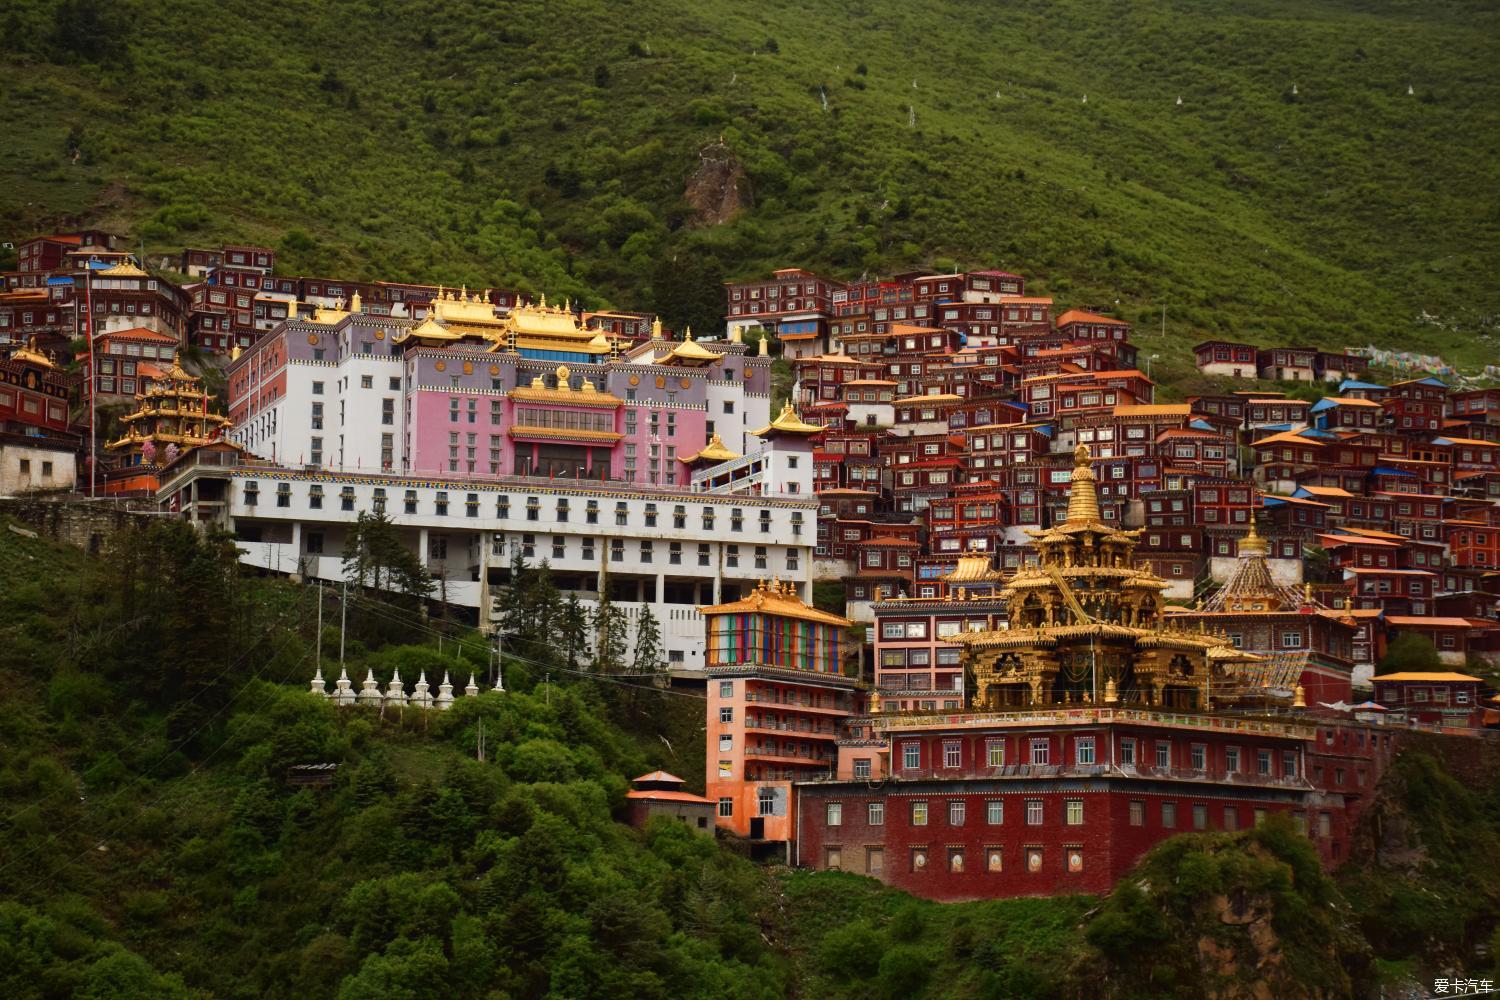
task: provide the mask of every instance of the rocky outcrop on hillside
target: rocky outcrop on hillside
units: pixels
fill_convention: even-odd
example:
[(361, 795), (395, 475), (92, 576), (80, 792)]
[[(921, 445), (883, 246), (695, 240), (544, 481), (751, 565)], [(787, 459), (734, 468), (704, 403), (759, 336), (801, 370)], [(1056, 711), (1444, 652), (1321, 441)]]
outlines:
[(708, 226), (721, 224), (732, 219), (754, 204), (748, 178), (739, 159), (723, 141), (716, 141), (701, 149), (699, 165), (687, 182), (684, 198), (693, 210), (692, 224), (696, 226)]
[(1177, 837), (1149, 853), (1134, 875), (1117, 886), (1084, 930), (1097, 952), (1077, 965), (1078, 993), (1120, 998), (1174, 996), (1208, 997), (1217, 1000), (1329, 1000), (1357, 995), (1369, 964), (1368, 950), (1330, 880), (1323, 874), (1311, 846), (1282, 820), (1240, 834), (1212, 834)]

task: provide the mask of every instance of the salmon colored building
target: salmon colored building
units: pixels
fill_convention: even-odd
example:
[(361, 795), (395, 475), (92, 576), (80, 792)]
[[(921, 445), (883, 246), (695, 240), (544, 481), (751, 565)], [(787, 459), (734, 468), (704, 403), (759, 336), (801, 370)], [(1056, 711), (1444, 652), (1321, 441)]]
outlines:
[(706, 630), (708, 760), (706, 766), (706, 796), (715, 803), (716, 825), (749, 840), (755, 853), (764, 856), (784, 854), (795, 837), (792, 804), (792, 782), (833, 775), (840, 722), (862, 709), (857, 679), (842, 672), (846, 649), (845, 631), (853, 622), (806, 605), (790, 585), (763, 582), (746, 599), (701, 609)]

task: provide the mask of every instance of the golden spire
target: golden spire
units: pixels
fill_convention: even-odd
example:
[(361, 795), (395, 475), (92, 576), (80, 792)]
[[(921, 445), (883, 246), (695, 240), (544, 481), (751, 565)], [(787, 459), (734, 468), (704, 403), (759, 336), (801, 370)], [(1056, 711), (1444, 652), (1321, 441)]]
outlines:
[(1264, 557), (1268, 552), (1268, 542), (1259, 535), (1256, 526), (1256, 519), (1252, 513), (1248, 534), (1240, 540), (1238, 548), (1240, 555), (1258, 555)]
[(662, 323), (658, 315), (653, 320), (651, 327), (651, 340), (663, 340), (663, 330)]
[(1299, 682), (1294, 689), (1294, 697), (1292, 705), (1293, 708), (1306, 708), (1305, 690)]
[(1087, 523), (1100, 521), (1100, 515), (1095, 487), (1096, 479), (1091, 467), (1090, 451), (1087, 445), (1079, 443), (1074, 453), (1075, 464), (1069, 488), (1069, 501), (1066, 519), (1066, 523)]
[(758, 356), (764, 357), (769, 356), (768, 344), (769, 340), (769, 334), (763, 332), (760, 339), (758, 349)]
[(684, 341), (689, 342), (693, 341), (692, 331), (690, 325), (684, 327)]

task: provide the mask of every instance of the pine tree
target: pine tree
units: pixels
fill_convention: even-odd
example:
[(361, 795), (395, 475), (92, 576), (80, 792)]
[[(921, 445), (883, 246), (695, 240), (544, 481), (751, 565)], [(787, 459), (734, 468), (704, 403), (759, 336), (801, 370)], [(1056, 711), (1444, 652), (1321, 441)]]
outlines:
[(660, 625), (649, 604), (644, 606), (641, 614), (637, 622), (634, 660), (632, 666), (634, 672), (641, 675), (654, 675), (665, 669)]
[(622, 609), (618, 608), (610, 598), (606, 587), (601, 593), (592, 623), (595, 635), (594, 669), (600, 673), (621, 673), (626, 664), (628, 621)]
[(562, 649), (566, 667), (576, 668), (580, 657), (588, 648), (588, 616), (574, 593), (570, 592), (560, 611), (559, 644)]

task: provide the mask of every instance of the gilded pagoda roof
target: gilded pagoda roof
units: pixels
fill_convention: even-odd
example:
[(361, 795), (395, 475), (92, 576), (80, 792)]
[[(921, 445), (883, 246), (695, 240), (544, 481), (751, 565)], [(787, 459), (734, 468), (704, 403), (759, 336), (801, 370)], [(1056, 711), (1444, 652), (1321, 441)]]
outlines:
[(818, 425), (810, 424), (801, 420), (789, 400), (775, 419), (768, 426), (749, 432), (756, 436), (763, 437), (778, 433), (801, 434), (813, 434), (822, 432), (824, 428)]
[(569, 383), (570, 371), (564, 364), (556, 369), (557, 384), (555, 388), (547, 387), (540, 376), (534, 378), (530, 386), (518, 387), (508, 393), (513, 400), (557, 403), (576, 406), (608, 407), (613, 408), (623, 405), (623, 400), (612, 394), (598, 389), (591, 380), (585, 380), (579, 389), (572, 389)]
[(670, 364), (674, 361), (696, 366), (698, 365), (711, 364), (719, 359), (720, 355), (704, 348), (693, 339), (690, 327), (684, 330), (684, 339), (672, 349), (661, 363)]
[(129, 260), (124, 260), (119, 263), (97, 272), (100, 277), (149, 277), (148, 273)]
[(826, 612), (808, 605), (799, 597), (793, 584), (773, 580), (769, 583), (762, 581), (751, 594), (740, 600), (720, 605), (701, 607), (697, 610), (704, 615), (747, 613), (760, 613), (788, 617), (841, 627), (847, 627), (853, 624), (852, 620)]
[(727, 448), (718, 433), (714, 432), (705, 447), (693, 455), (679, 458), (682, 463), (689, 464), (699, 461), (722, 462), (740, 458), (740, 455)]
[(437, 319), (435, 315), (431, 314), (415, 327), (403, 330), (392, 338), (392, 343), (402, 343), (411, 338), (432, 341), (449, 342), (462, 339), (465, 333), (451, 329)]
[(1003, 580), (1003, 574), (994, 568), (988, 555), (971, 554), (960, 556), (953, 570), (943, 575), (941, 579), (948, 583), (998, 582)]
[(32, 336), (26, 345), (13, 350), (10, 355), (11, 360), (32, 364), (45, 368), (51, 369), (56, 367), (55, 363), (37, 349), (36, 337)]

